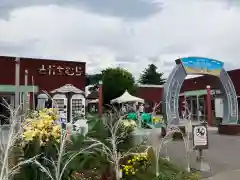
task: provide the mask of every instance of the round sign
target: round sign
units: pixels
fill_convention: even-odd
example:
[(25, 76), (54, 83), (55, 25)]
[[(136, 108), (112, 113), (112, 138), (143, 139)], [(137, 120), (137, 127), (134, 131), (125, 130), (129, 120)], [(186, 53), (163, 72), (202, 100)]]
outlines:
[(206, 128), (204, 127), (198, 127), (196, 130), (196, 134), (199, 138), (200, 137), (204, 136), (206, 132)]

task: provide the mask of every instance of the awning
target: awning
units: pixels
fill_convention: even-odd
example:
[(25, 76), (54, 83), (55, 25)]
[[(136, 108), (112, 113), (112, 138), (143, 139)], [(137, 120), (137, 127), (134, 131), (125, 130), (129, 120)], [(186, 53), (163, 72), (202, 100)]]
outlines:
[(129, 94), (127, 90), (126, 90), (123, 95), (122, 95), (119, 97), (112, 100), (111, 99), (111, 104), (114, 103), (122, 103), (131, 102), (135, 102), (144, 103), (144, 99), (142, 99), (138, 97), (133, 96), (130, 94)]
[[(0, 85), (0, 92), (7, 93), (15, 93), (16, 89), (15, 85)], [(26, 92), (24, 91), (29, 92), (35, 92), (35, 93), (39, 92), (39, 87), (37, 86), (31, 86), (33, 85), (29, 86), (26, 86), (26, 87), (23, 85), (21, 85), (20, 88), (20, 92)]]
[(70, 93), (81, 94), (85, 95), (85, 92), (79, 89), (71, 84), (65, 84), (65, 85), (56, 89), (50, 92), (53, 93), (63, 93), (61, 94)]
[[(205, 89), (200, 90), (188, 91), (187, 91), (183, 93), (181, 93), (181, 95), (184, 94), (185, 97), (196, 96), (202, 96), (207, 94), (207, 90)], [(219, 90), (211, 90), (211, 94), (214, 95), (219, 94), (222, 92)]]

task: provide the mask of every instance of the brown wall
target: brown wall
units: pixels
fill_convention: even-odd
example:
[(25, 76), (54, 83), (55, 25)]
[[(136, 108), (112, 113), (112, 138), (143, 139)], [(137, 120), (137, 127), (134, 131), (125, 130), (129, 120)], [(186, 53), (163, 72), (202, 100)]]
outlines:
[[(81, 62), (63, 61), (54, 60), (38, 59), (25, 58), (21, 58), (20, 63), (21, 85), (24, 85), (24, 71), (28, 69), (29, 75), (29, 80), (28, 78), (29, 85), (32, 81), (32, 75), (34, 78), (34, 84), (38, 86), (43, 90), (50, 91), (66, 84), (71, 84), (84, 91), (85, 89), (85, 63)], [(15, 85), (15, 61), (14, 63), (15, 58), (13, 57), (0, 56), (0, 85)], [(72, 69), (70, 73), (74, 72), (76, 67), (79, 67), (80, 71), (79, 76), (73, 75), (71, 76), (66, 74), (64, 69), (58, 70), (57, 67), (62, 68), (68, 68)], [(55, 66), (54, 70), (51, 71), (51, 75), (49, 75), (47, 69), (44, 74), (39, 74), (39, 70), (42, 66), (43, 64), (46, 69), (50, 66)], [(55, 75), (53, 75), (53, 71), (55, 71)]]
[[(219, 87), (220, 80), (216, 77), (212, 76), (208, 76), (207, 75), (203, 76), (185, 80), (181, 89), (181, 92), (188, 91), (198, 90), (205, 89), (207, 85), (209, 85), (213, 88), (211, 89), (218, 89)], [(139, 87), (137, 91), (137, 96), (138, 96), (146, 100), (147, 101), (154, 102), (158, 102), (162, 100), (163, 91), (163, 87)], [(238, 70), (234, 70), (228, 71), (228, 73), (234, 84), (237, 95), (240, 96), (240, 80), (239, 82), (240, 74), (240, 69), (236, 69)]]
[(163, 88), (157, 87), (140, 87), (138, 88), (136, 93), (138, 97), (145, 99), (146, 101), (153, 102), (160, 102), (162, 98)]
[[(190, 79), (185, 80), (183, 86), (181, 90), (181, 92), (188, 91), (196, 90), (205, 89), (207, 85), (210, 85), (212, 89), (219, 89), (219, 87), (220, 83), (221, 83), (219, 78), (213, 76), (209, 76), (205, 75), (205, 76), (198, 77)], [(237, 95), (240, 96), (240, 83), (239, 79), (240, 75), (240, 69), (238, 69), (234, 70), (228, 71), (228, 73), (234, 85)]]
[(237, 95), (240, 96), (240, 80), (239, 82), (240, 78), (240, 69), (236, 69), (236, 70), (229, 71), (228, 73), (233, 82), (233, 84), (234, 84)]
[(181, 92), (197, 90), (206, 89), (206, 86), (209, 85), (210, 85), (212, 89), (219, 89), (219, 85), (220, 81), (217, 77), (212, 76), (208, 76), (206, 75), (204, 76), (197, 77), (195, 78), (187, 79), (185, 80), (181, 89)]

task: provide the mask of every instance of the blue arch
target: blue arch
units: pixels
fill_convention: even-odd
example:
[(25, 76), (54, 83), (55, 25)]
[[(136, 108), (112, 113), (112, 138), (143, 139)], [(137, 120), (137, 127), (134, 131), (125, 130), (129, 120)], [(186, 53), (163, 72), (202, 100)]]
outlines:
[(179, 114), (178, 110), (179, 102), (179, 94), (183, 83), (186, 76), (190, 74), (196, 74), (207, 75), (205, 74), (216, 76), (220, 79), (221, 83), (220, 89), (223, 94), (224, 105), (223, 120), (223, 124), (237, 124), (238, 120), (238, 105), (236, 92), (232, 81), (223, 67), (224, 63), (220, 61), (213, 59), (201, 57), (186, 57), (175, 60), (176, 64), (175, 67), (169, 76), (164, 86), (163, 100), (164, 100), (163, 106), (165, 115), (165, 118), (169, 124), (179, 124)]

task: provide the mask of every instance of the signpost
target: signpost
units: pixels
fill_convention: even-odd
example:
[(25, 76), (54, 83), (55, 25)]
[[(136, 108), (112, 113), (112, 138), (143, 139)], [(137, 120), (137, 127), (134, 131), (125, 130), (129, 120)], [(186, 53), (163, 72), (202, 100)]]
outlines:
[(207, 124), (201, 124), (199, 125), (193, 125), (193, 131), (192, 129), (193, 135), (193, 146), (195, 150), (199, 150), (208, 149), (208, 137)]
[(203, 151), (204, 149), (208, 149), (208, 135), (207, 124), (206, 122), (198, 125), (193, 125), (193, 130), (192, 128), (193, 136), (193, 146), (194, 150), (198, 150), (198, 153), (197, 162), (199, 162), (199, 170), (202, 171), (209, 171), (210, 169), (210, 167), (207, 162), (206, 164), (204, 161)]

